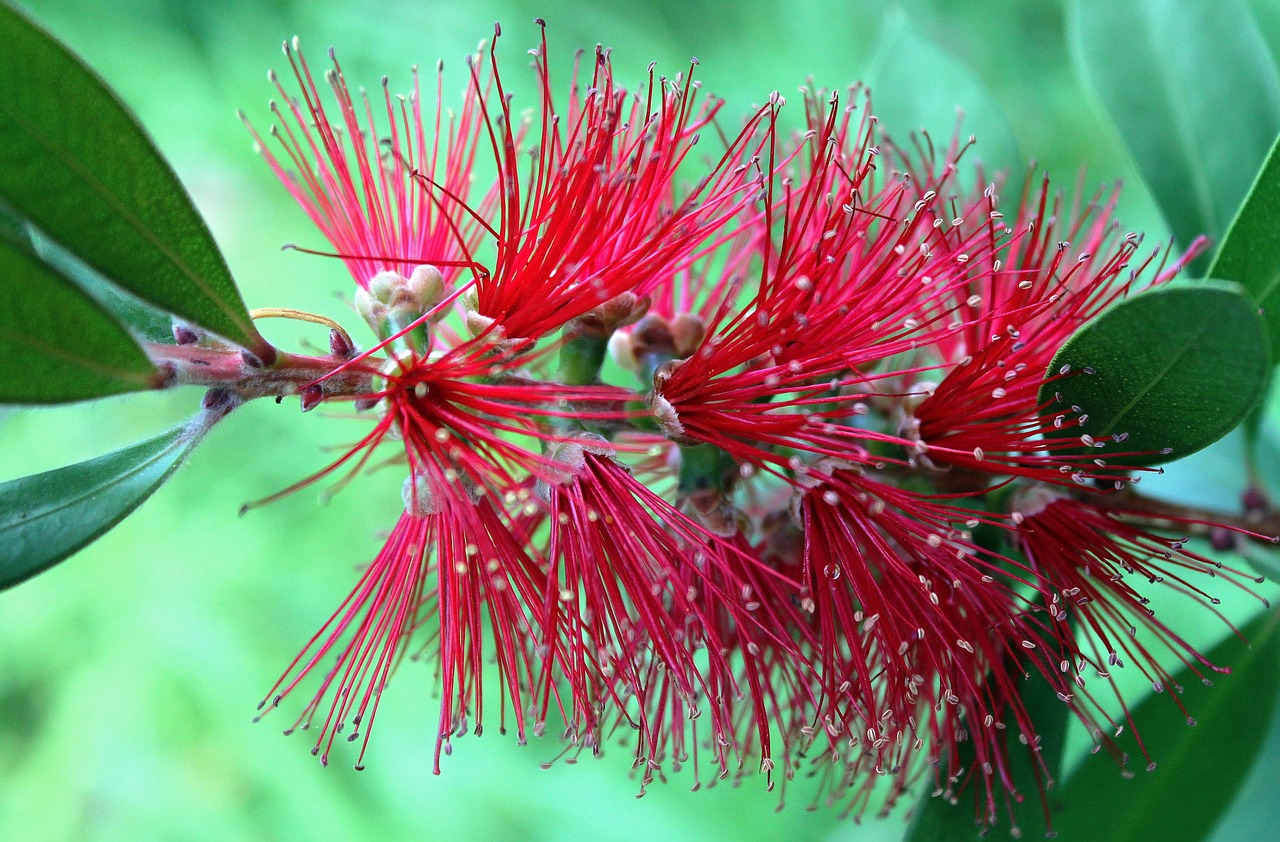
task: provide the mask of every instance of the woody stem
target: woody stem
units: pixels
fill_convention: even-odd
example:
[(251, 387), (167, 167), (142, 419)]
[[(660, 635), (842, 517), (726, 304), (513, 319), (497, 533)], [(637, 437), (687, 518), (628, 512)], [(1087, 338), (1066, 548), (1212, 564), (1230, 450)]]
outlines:
[(193, 345), (176, 345), (148, 343), (146, 349), (153, 362), (166, 373), (164, 386), (199, 385), (224, 388), (245, 400), (269, 396), (280, 397), (297, 393), (318, 381), (325, 397), (354, 397), (372, 392), (372, 376), (383, 360), (370, 357), (348, 367), (349, 360), (335, 355), (311, 356), (280, 352), (270, 367), (255, 365), (238, 350), (226, 348), (206, 348)]
[(1109, 502), (1129, 520), (1139, 520), (1159, 526), (1167, 526), (1175, 523), (1181, 526), (1195, 526), (1203, 534), (1207, 534), (1214, 524), (1218, 524), (1262, 536), (1254, 540), (1273, 540), (1280, 535), (1280, 512), (1270, 509), (1242, 514), (1235, 514), (1148, 497), (1128, 489), (1114, 494), (1089, 498), (1096, 504), (1107, 507)]

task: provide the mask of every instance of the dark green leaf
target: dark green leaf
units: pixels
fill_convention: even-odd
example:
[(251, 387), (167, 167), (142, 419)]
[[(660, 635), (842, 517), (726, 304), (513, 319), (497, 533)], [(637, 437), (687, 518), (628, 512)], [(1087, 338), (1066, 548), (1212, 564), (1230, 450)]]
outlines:
[(1072, 47), (1078, 68), (1114, 122), (1179, 242), (1185, 246), (1201, 234), (1217, 238), (1225, 231), (1280, 128), (1280, 78), (1250, 11), (1238, 0), (1071, 0), (1067, 9)]
[(1280, 550), (1273, 546), (1264, 546), (1251, 542), (1242, 542), (1239, 552), (1245, 559), (1253, 570), (1273, 582), (1280, 583)]
[(1280, 349), (1280, 227), (1277, 223), (1280, 219), (1280, 138), (1277, 139), (1217, 252), (1209, 272), (1210, 277), (1239, 282), (1262, 309), (1273, 350)]
[(139, 338), (146, 341), (161, 343), (173, 343), (173, 317), (162, 311), (121, 290), (106, 280), (97, 272), (51, 241), (33, 232), (27, 233), (37, 253), (48, 264), (77, 285)]
[[(1280, 614), (1268, 611), (1241, 629), (1251, 648), (1232, 635), (1207, 654), (1212, 664), (1230, 666), (1233, 674), (1215, 679), (1214, 687), (1207, 687), (1188, 669), (1181, 670), (1174, 678), (1186, 691), (1180, 695), (1187, 713), (1164, 694), (1151, 694), (1133, 710), (1133, 720), (1156, 765), (1151, 771), (1140, 771), (1128, 779), (1103, 756), (1089, 757), (1057, 794), (1063, 808), (1053, 819), (1064, 840), (1145, 839), (1180, 842), (1205, 839), (1234, 800), (1240, 783), (1253, 765), (1271, 721), (1280, 684)], [(1194, 728), (1188, 721), (1188, 712), (1194, 719)]]
[(24, 246), (31, 245), (26, 222), (2, 202), (0, 202), (0, 237)]
[(0, 5), (0, 135), (0, 197), (43, 232), (126, 291), (151, 304), (239, 344), (268, 360), (275, 357), (270, 345), (258, 334), (212, 237), (177, 178), (130, 113), (97, 76), (53, 38), (15, 11)]
[(61, 403), (157, 387), (161, 375), (129, 333), (72, 282), (50, 268), (21, 244), (0, 236), (0, 361), (0, 403)]
[[(1053, 417), (1076, 405), (1088, 417), (1082, 426), (1064, 425), (1062, 436), (1088, 437), (1107, 444), (1100, 448), (1083, 445), (1075, 452), (1128, 465), (1151, 465), (1185, 456), (1213, 443), (1238, 425), (1263, 396), (1271, 363), (1264, 325), (1256, 307), (1236, 284), (1208, 280), (1194, 285), (1161, 287), (1122, 301), (1076, 332), (1054, 356), (1039, 398)], [(1128, 434), (1121, 443), (1109, 443), (1110, 436)], [(1056, 377), (1065, 369), (1071, 370), (1068, 376)], [(1142, 455), (1111, 456), (1112, 452)]]
[(963, 142), (972, 133), (978, 140), (976, 147), (967, 154), (986, 163), (988, 175), (1013, 167), (1015, 178), (1020, 177), (1024, 165), (1017, 144), (1001, 109), (983, 83), (967, 68), (917, 30), (904, 13), (898, 11), (887, 16), (878, 35), (868, 76), (872, 83), (874, 111), (885, 131), (905, 147), (908, 133), (926, 129), (938, 147), (945, 148), (955, 132), (959, 113), (963, 111), (964, 118), (960, 128)]
[(192, 422), (130, 447), (85, 462), (0, 484), (0, 589), (10, 587), (45, 570), (68, 557), (113, 527), (158, 489), (195, 445), (207, 425)]
[[(1008, 804), (1023, 839), (1042, 838), (1049, 829), (1046, 823), (1044, 802), (1041, 792), (1055, 804), (1055, 790), (1047, 788), (1044, 774), (1035, 756), (1014, 737), (1010, 737), (1009, 757), (1011, 778), (1023, 801)], [(1022, 699), (1031, 720), (1039, 730), (1039, 756), (1055, 778), (1059, 776), (1070, 715), (1069, 707), (1060, 700), (1051, 685), (1037, 673), (1023, 685)], [(929, 798), (920, 804), (906, 837), (907, 842), (968, 842), (977, 838), (983, 828), (975, 823), (972, 794), (962, 794), (955, 805), (943, 797)], [(1001, 822), (1007, 821), (1006, 813), (1000, 812)], [(962, 752), (968, 748), (967, 744), (961, 744)]]

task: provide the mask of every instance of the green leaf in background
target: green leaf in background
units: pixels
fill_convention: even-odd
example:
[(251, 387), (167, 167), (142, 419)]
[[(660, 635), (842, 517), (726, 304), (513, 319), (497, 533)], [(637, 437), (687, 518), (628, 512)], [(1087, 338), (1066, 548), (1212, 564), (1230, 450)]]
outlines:
[[(1061, 435), (1074, 437), (1087, 435), (1100, 442), (1113, 435), (1127, 434), (1127, 439), (1097, 449), (1083, 445), (1078, 452), (1126, 465), (1150, 465), (1186, 456), (1213, 443), (1238, 425), (1263, 396), (1270, 369), (1270, 354), (1264, 325), (1255, 305), (1237, 284), (1207, 280), (1193, 285), (1159, 287), (1122, 301), (1076, 332), (1055, 355), (1047, 373), (1054, 376), (1067, 365), (1075, 374), (1043, 383), (1039, 400), (1051, 403), (1047, 413), (1056, 414), (1069, 406), (1078, 406), (1088, 418), (1083, 425), (1062, 427)], [(1144, 455), (1111, 456), (1120, 451)], [(1055, 392), (1063, 397), (1061, 403), (1054, 402)]]
[(81, 289), (37, 258), (27, 247), (0, 236), (0, 360), (0, 403), (59, 403), (156, 388), (162, 376), (131, 335)]
[(1209, 837), (1222, 813), (1232, 805), (1241, 784), (1256, 759), (1273, 716), (1280, 685), (1280, 613), (1272, 611), (1261, 615), (1240, 630), (1250, 647), (1232, 635), (1206, 655), (1213, 664), (1232, 667), (1232, 675), (1215, 678), (1213, 687), (1207, 687), (1187, 668), (1174, 677), (1186, 689), (1180, 696), (1197, 725), (1191, 727), (1179, 706), (1163, 694), (1151, 694), (1133, 710), (1133, 719), (1144, 743), (1150, 747), (1156, 766), (1127, 780), (1116, 767), (1101, 757), (1089, 757), (1058, 791), (1063, 810), (1054, 817), (1060, 840), (1149, 839), (1165, 842), (1191, 842)]
[[(1059, 783), (1068, 725), (1071, 720), (1069, 706), (1060, 700), (1050, 684), (1036, 673), (1023, 685), (1022, 700), (1031, 720), (1038, 729), (1040, 757)], [(943, 797), (928, 798), (920, 803), (905, 840), (911, 842), (968, 842), (978, 838), (982, 827), (976, 824), (971, 791), (966, 790), (955, 805)], [(1043, 773), (1032, 754), (1012, 733), (1009, 738), (1010, 777), (1024, 801), (1009, 805), (1022, 839), (1042, 839), (1050, 828), (1046, 825), (1044, 805), (1040, 797)], [(1001, 828), (1008, 820), (1008, 814), (1002, 808), (998, 814), (1001, 825), (993, 831), (1007, 836), (1013, 827)], [(1049, 789), (1045, 794), (1052, 805), (1057, 801), (1055, 789)], [(975, 780), (969, 786), (979, 785)], [(965, 750), (970, 746), (962, 743)]]
[(1277, 138), (1215, 256), (1209, 272), (1209, 276), (1240, 283), (1262, 310), (1273, 350), (1280, 349), (1280, 223), (1280, 138)]
[(119, 523), (160, 487), (196, 444), (208, 426), (199, 415), (196, 420), (133, 446), (81, 463), (0, 484), (0, 589), (11, 587), (65, 559)]
[(68, 50), (18, 12), (0, 4), (0, 117), (0, 199), (77, 257), (138, 298), (245, 347), (269, 363), (275, 352), (255, 329), (214, 240), (175, 175), (138, 124), (105, 84)]
[(960, 110), (965, 117), (960, 127), (962, 141), (971, 134), (977, 137), (977, 145), (967, 153), (985, 164), (988, 179), (1001, 170), (1009, 170), (1014, 184), (1020, 179), (1025, 165), (1010, 127), (1001, 109), (983, 83), (967, 68), (915, 28), (905, 13), (895, 10), (886, 16), (877, 37), (869, 72), (875, 113), (897, 144), (907, 149), (907, 133), (927, 129), (936, 147), (943, 149), (951, 142)]
[(1119, 131), (1179, 243), (1185, 246), (1202, 233), (1218, 240), (1226, 230), (1280, 128), (1280, 77), (1254, 19), (1240, 0), (1072, 0), (1068, 4), (1068, 27), (1077, 70), (1088, 82)]

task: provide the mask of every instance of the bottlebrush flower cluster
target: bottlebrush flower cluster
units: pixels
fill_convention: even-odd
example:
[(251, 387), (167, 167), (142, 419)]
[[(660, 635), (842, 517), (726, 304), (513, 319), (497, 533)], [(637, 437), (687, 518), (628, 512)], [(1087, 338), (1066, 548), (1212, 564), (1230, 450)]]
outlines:
[(573, 754), (629, 741), (643, 783), (688, 765), (695, 779), (762, 770), (771, 781), (816, 772), (822, 794), (858, 814), (915, 788), (976, 792), (978, 821), (994, 822), (1013, 792), (1011, 756), (1035, 749), (1039, 733), (1022, 700), (1024, 687), (1045, 683), (1103, 745), (1120, 725), (1109, 713), (1110, 672), (1127, 663), (1174, 693), (1160, 652), (1215, 670), (1146, 608), (1147, 592), (1166, 587), (1211, 604), (1215, 587), (1242, 587), (1245, 577), (1155, 532), (1135, 500), (1121, 432), (1103, 441), (1071, 433), (1088, 409), (1040, 401), (1042, 381), (1089, 373), (1046, 371), (1054, 354), (1079, 326), (1128, 293), (1168, 280), (1179, 268), (1116, 227), (1113, 193), (1068, 205), (1046, 182), (1032, 185), (1008, 211), (993, 186), (967, 192), (966, 145), (920, 155), (893, 146), (871, 113), (868, 93), (804, 90), (801, 131), (777, 94), (739, 124), (685, 72), (624, 88), (602, 48), (575, 61), (565, 87), (541, 44), (532, 61), (539, 97), (522, 113), (504, 86), (493, 48), (471, 58), (460, 105), (436, 92), (353, 97), (336, 59), (319, 81), (294, 44), (285, 48), (299, 87), (282, 87), (270, 138), (254, 134), (267, 161), (353, 273), (357, 306), (378, 337), (346, 365), (377, 373), (374, 391), (357, 399), (373, 430), (316, 478), (387, 461), (404, 465), (403, 513), (355, 588), (266, 696), (264, 709), (304, 696), (296, 726), (318, 731), (313, 750), (327, 761), (337, 741), (360, 742), (359, 769), (386, 682), (406, 656), (434, 662), (440, 694), (438, 765), (455, 738), (492, 722), (524, 739), (552, 730)]

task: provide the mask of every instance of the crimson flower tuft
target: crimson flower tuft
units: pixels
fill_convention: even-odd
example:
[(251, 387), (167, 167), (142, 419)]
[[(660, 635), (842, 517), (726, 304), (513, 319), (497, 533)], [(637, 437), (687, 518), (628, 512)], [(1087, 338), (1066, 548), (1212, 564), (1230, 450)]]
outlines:
[(346, 471), (336, 488), (371, 466), (400, 468), (403, 513), (359, 583), (267, 695), (265, 710), (319, 682), (294, 727), (319, 726), (315, 750), (326, 762), (340, 733), (366, 750), (381, 693), (406, 656), (435, 662), (439, 702), (435, 770), (458, 736), (494, 720), (520, 740), (558, 733), (568, 757), (627, 743), (641, 787), (689, 769), (695, 782), (762, 771), (769, 787), (815, 776), (815, 801), (839, 802), (855, 817), (923, 790), (952, 799), (970, 792), (978, 824), (992, 826), (1029, 795), (1043, 800), (1057, 765), (1038, 750), (1044, 725), (1025, 696), (1044, 689), (1116, 756), (1113, 672), (1130, 663), (1159, 689), (1174, 690), (1173, 668), (1218, 671), (1147, 605), (1151, 587), (1179, 593), (1216, 614), (1219, 587), (1251, 591), (1256, 581), (1166, 531), (1258, 542), (1273, 528), (1224, 513), (1197, 513), (1137, 494), (1119, 432), (1086, 458), (1062, 431), (1084, 423), (1085, 409), (1040, 400), (1045, 386), (1077, 373), (1048, 370), (1055, 353), (1113, 302), (1170, 280), (1199, 249), (1139, 257), (1140, 237), (1118, 233), (1115, 190), (1069, 206), (1044, 178), (1005, 220), (998, 183), (960, 190), (969, 143), (909, 152), (890, 143), (864, 90), (803, 92), (801, 132), (787, 136), (785, 101), (774, 93), (739, 124), (725, 125), (723, 102), (703, 94), (690, 72), (624, 89), (605, 48), (579, 56), (563, 94), (554, 83), (544, 35), (532, 56), (536, 97), (527, 119), (500, 72), (495, 42), (469, 59), (461, 108), (427, 107), (420, 93), (356, 105), (337, 62), (326, 76), (338, 114), (333, 117), (296, 46), (285, 48), (302, 94), (277, 106), (279, 153), (254, 134), (270, 165), (355, 277), (355, 306), (375, 336), (365, 351), (338, 336), (341, 364), (302, 389), (307, 408), (333, 400), (344, 377), (365, 384), (352, 398), (370, 430), (327, 467), (282, 494)]

